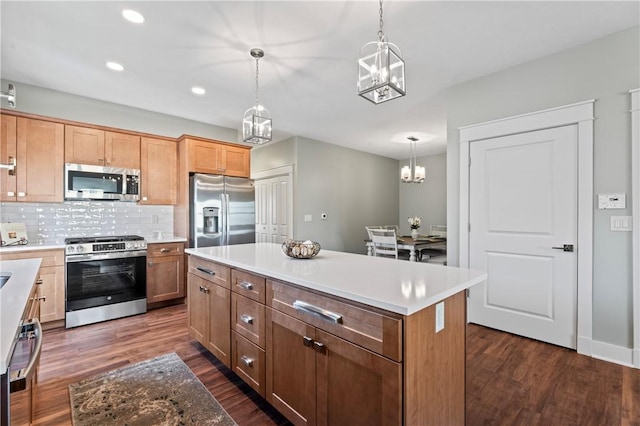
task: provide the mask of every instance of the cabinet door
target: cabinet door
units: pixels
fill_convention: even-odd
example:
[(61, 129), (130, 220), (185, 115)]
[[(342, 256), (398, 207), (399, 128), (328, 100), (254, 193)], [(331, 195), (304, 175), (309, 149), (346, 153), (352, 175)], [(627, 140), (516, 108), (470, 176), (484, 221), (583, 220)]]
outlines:
[(315, 328), (305, 323), (273, 309), (267, 307), (266, 317), (267, 383), (267, 400), (279, 411), (296, 425), (316, 425), (316, 371), (314, 345), (315, 335)]
[(105, 165), (105, 153), (104, 149), (105, 133), (101, 130), (76, 126), (65, 125), (65, 162), (72, 163), (95, 165)]
[(231, 146), (224, 146), (224, 152), (223, 163), (222, 167), (225, 175), (229, 176), (246, 177), (248, 178), (250, 174), (250, 149)]
[(189, 140), (189, 172), (216, 174), (223, 174), (223, 149), (221, 145), (211, 142), (196, 140)]
[(52, 266), (50, 267), (41, 267), (39, 274), (42, 283), (40, 286), (41, 299), (40, 310), (40, 319), (42, 323), (65, 319), (65, 295), (64, 270), (64, 266)]
[(116, 167), (130, 169), (140, 169), (140, 137), (128, 134), (112, 132), (105, 132), (105, 142), (104, 146), (105, 164), (111, 167)]
[(174, 299), (184, 297), (184, 257), (180, 254), (179, 256), (149, 257), (147, 264), (147, 304), (151, 303)]
[(177, 143), (166, 140), (142, 137), (141, 140), (141, 195), (140, 204), (177, 204), (177, 171), (178, 167), (177, 154)]
[(205, 293), (209, 296), (209, 339), (206, 346), (226, 367), (231, 368), (231, 328), (230, 324), (231, 294), (230, 290), (214, 284), (207, 284), (209, 290)]
[(316, 329), (316, 344), (322, 344), (323, 350), (317, 353), (317, 425), (343, 425), (347, 426), (360, 425), (402, 425), (402, 365), (327, 333)]
[(64, 124), (19, 117), (17, 121), (17, 201), (30, 202), (62, 202), (64, 184), (63, 180), (64, 170)]
[(187, 282), (189, 287), (187, 292), (188, 306), (188, 327), (190, 336), (202, 344), (206, 346), (208, 333), (209, 314), (208, 305), (208, 296), (201, 290), (209, 285), (206, 280), (189, 273)]
[[(4, 164), (8, 164), (16, 160), (17, 156), (16, 133), (16, 116), (1, 115), (0, 158), (0, 163)], [(15, 171), (12, 176), (7, 169), (0, 169), (0, 201), (16, 201), (16, 180)]]

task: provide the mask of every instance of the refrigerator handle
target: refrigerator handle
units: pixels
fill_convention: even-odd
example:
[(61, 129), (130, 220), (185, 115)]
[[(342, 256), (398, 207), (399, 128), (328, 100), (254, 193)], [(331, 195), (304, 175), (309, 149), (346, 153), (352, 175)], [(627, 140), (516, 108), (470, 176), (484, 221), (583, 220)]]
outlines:
[(226, 238), (225, 244), (228, 245), (230, 244), (230, 220), (229, 213), (230, 215), (229, 208), (229, 194), (225, 193), (224, 195), (225, 199), (225, 208), (226, 212), (225, 216), (226, 220), (225, 228)]
[(226, 196), (223, 192), (220, 196), (221, 215), (220, 234), (221, 232), (220, 245), (226, 245), (227, 233), (227, 213)]

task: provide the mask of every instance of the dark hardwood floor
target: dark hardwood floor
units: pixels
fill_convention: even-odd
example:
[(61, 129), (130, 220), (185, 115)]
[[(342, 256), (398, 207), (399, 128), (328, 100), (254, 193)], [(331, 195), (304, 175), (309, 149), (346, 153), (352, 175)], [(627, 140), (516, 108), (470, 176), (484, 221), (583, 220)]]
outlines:
[[(569, 350), (469, 324), (467, 347), (467, 425), (640, 425), (640, 371), (579, 355)], [(187, 336), (186, 305), (180, 305), (151, 311), (146, 314), (67, 330), (46, 330), (38, 382), (35, 425), (71, 425), (68, 384), (91, 376), (173, 351), (180, 356), (239, 425), (284, 425), (289, 423), (260, 397), (202, 347)]]

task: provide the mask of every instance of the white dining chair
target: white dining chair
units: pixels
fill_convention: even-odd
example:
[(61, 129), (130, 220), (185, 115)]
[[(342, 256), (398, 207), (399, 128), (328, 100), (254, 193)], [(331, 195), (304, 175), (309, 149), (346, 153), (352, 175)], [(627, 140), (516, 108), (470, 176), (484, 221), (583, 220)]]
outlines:
[(373, 256), (382, 257), (388, 257), (398, 259), (398, 255), (397, 236), (395, 230), (379, 229), (369, 229), (373, 246)]

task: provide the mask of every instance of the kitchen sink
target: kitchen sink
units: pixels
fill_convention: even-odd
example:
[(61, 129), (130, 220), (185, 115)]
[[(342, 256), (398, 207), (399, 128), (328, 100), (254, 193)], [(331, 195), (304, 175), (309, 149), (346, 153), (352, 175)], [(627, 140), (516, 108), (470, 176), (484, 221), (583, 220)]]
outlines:
[(0, 272), (0, 289), (7, 283), (10, 278), (11, 278), (12, 274), (11, 272)]

